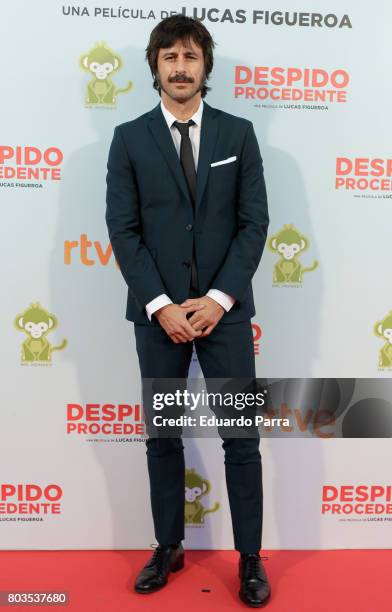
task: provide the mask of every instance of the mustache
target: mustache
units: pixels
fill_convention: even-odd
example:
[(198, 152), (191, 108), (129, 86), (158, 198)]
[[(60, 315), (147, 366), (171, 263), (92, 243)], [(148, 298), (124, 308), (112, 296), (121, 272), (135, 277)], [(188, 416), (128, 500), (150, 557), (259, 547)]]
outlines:
[(176, 75), (172, 77), (169, 77), (168, 81), (171, 82), (188, 82), (192, 83), (193, 82), (193, 78), (182, 75)]

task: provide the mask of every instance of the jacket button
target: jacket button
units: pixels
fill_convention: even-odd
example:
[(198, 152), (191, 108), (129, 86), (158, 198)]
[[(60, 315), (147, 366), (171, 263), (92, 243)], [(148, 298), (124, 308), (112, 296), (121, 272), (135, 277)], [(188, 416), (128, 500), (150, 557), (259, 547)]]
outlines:
[(181, 262), (184, 264), (182, 265), (189, 268), (191, 266), (191, 262), (187, 261)]
[(185, 228), (188, 232), (189, 231), (192, 230), (193, 226), (192, 224), (187, 224)]

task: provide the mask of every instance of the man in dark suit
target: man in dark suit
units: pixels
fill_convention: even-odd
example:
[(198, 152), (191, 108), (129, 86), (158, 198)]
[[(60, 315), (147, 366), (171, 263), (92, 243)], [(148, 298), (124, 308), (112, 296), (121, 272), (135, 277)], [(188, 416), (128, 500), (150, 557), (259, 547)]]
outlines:
[[(262, 161), (252, 122), (211, 107), (203, 99), (209, 89), (206, 84), (213, 65), (214, 40), (201, 22), (182, 15), (174, 15), (163, 20), (152, 31), (146, 55), (161, 101), (155, 108), (135, 119), (116, 127), (108, 158), (106, 223), (114, 253), (128, 287), (126, 319), (133, 321), (142, 378), (187, 378), (194, 344), (204, 378), (256, 377), (251, 318), (255, 313), (251, 280), (258, 266), (265, 244), (269, 220)], [(259, 555), (262, 530), (262, 477), (259, 438), (226, 438), (222, 436), (225, 456), (225, 470), (235, 547), (239, 552), (240, 598), (253, 608), (262, 605), (270, 596), (270, 586)], [(158, 547), (136, 579), (135, 590), (139, 593), (150, 593), (166, 585), (169, 573), (183, 568), (185, 465), (182, 438), (150, 437), (146, 442), (153, 520)]]

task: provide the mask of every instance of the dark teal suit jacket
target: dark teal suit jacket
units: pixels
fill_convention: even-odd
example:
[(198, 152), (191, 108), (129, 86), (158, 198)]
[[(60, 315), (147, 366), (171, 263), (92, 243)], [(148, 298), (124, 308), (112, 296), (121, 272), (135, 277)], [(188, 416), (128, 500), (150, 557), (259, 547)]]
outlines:
[[(145, 305), (160, 294), (166, 293), (174, 303), (180, 303), (189, 297), (192, 250), (194, 240), (200, 291), (203, 296), (211, 288), (216, 288), (234, 297), (236, 301), (230, 311), (224, 313), (220, 323), (232, 323), (249, 319), (255, 314), (255, 310), (251, 280), (257, 268), (265, 245), (269, 220), (262, 160), (252, 122), (211, 107), (204, 100), (197, 173), (197, 198), (194, 213), (182, 167), (170, 132), (159, 104), (152, 110), (115, 128), (108, 159), (106, 221), (113, 251), (128, 288), (126, 319), (139, 324), (160, 325), (154, 315), (150, 323), (145, 310)], [(209, 164), (236, 156), (234, 161), (214, 166)]]

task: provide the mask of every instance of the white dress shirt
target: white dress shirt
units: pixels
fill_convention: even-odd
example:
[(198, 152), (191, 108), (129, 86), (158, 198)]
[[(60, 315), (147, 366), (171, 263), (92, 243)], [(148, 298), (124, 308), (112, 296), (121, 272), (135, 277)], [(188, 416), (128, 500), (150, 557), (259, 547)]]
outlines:
[[(201, 101), (198, 109), (191, 118), (196, 123), (190, 126), (189, 131), (196, 172), (197, 170), (199, 149), (200, 143), (200, 136), (203, 107), (203, 99)], [(173, 125), (174, 121), (179, 121), (163, 104), (161, 99), (161, 109), (171, 133), (176, 149), (178, 155), (180, 158), (180, 153), (181, 135), (178, 129)], [(236, 299), (219, 290), (211, 288), (206, 294), (217, 302), (228, 312), (233, 305)], [(145, 307), (149, 319), (151, 322), (151, 317), (154, 312), (165, 305), (173, 303), (171, 299), (165, 294), (161, 294), (148, 303)]]

